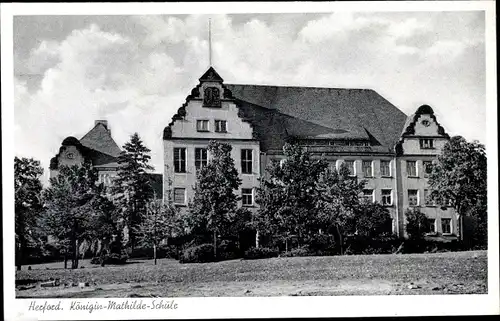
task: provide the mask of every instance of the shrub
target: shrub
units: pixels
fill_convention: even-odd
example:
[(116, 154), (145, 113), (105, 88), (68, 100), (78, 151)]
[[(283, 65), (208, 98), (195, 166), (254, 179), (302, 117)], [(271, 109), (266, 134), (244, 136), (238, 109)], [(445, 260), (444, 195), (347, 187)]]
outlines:
[(241, 252), (240, 251), (236, 243), (236, 242), (229, 240), (223, 240), (220, 244), (217, 249), (217, 255), (219, 260), (228, 260), (235, 259), (241, 256), (239, 252)]
[(400, 245), (401, 245), (401, 241), (396, 236), (392, 235), (388, 235), (376, 237), (371, 238), (371, 237), (356, 235), (352, 235), (354, 236), (347, 237), (345, 241), (346, 247), (345, 253), (349, 255), (352, 254), (386, 254), (395, 253)]
[(99, 264), (104, 265), (108, 264), (115, 265), (120, 265), (125, 264), (129, 257), (125, 249), (122, 249), (120, 253), (112, 253), (108, 254), (104, 250), (99, 257), (93, 257), (91, 260), (91, 264)]
[(278, 256), (278, 251), (277, 251), (273, 249), (261, 247), (257, 248), (253, 247), (249, 249), (244, 253), (244, 258), (247, 259), (260, 259), (276, 257)]
[(335, 255), (340, 253), (338, 245), (335, 241), (335, 237), (333, 235), (325, 234), (317, 234), (308, 239), (307, 241), (309, 253), (312, 255)]
[(300, 246), (302, 247), (292, 249), (292, 250), (280, 254), (280, 257), (298, 257), (311, 256), (315, 254), (315, 253), (310, 250), (308, 246)]
[(415, 240), (422, 239), (427, 230), (427, 223), (428, 225), (427, 216), (421, 212), (419, 208), (414, 209), (410, 209), (406, 210), (405, 214), (406, 218), (406, 223), (405, 228), (409, 238)]
[(180, 263), (200, 263), (211, 262), (215, 261), (214, 257), (214, 253), (213, 245), (207, 243), (187, 248), (182, 254), (180, 258)]

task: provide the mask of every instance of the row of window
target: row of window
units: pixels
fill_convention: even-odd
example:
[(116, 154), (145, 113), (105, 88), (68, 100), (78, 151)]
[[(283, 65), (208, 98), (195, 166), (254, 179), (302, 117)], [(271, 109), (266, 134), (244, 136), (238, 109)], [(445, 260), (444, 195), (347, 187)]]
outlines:
[[(186, 148), (174, 148), (173, 156), (174, 168), (174, 173), (186, 173)], [(241, 172), (244, 174), (251, 174), (253, 166), (253, 149), (240, 149), (240, 160)], [(205, 148), (195, 148), (195, 166), (196, 170), (199, 170), (208, 164), (209, 155), (208, 154), (208, 150)]]
[[(365, 177), (370, 178), (374, 177), (374, 162), (371, 160), (362, 160), (362, 175)], [(392, 177), (391, 162), (384, 160), (380, 160), (380, 171), (381, 177)], [(418, 169), (416, 161), (407, 161), (406, 165), (407, 177), (419, 177)], [(351, 176), (355, 176), (357, 175), (356, 171), (355, 160), (345, 160), (344, 163), (348, 169)], [(431, 161), (423, 161), (424, 177), (428, 177), (432, 169), (431, 167), (432, 163)], [(333, 161), (333, 164), (336, 164), (336, 161)]]
[[(196, 127), (198, 132), (209, 132), (210, 130), (210, 121), (205, 119), (201, 120), (197, 120)], [(214, 122), (214, 131), (217, 132), (223, 133), (227, 132), (227, 121), (225, 120), (217, 120), (217, 118)]]
[[(452, 227), (451, 218), (441, 218), (441, 233), (444, 234), (452, 234)], [(437, 229), (436, 219), (428, 219), (427, 229), (427, 233), (431, 234), (435, 234), (438, 232)]]
[[(408, 201), (408, 206), (414, 207), (421, 206), (420, 198), (420, 194), (419, 190), (414, 189), (410, 189), (407, 191)], [(381, 204), (384, 205), (389, 206), (393, 205), (392, 200), (392, 189), (381, 189)], [(430, 196), (429, 190), (425, 189), (424, 192), (424, 206), (437, 206), (436, 202)], [(371, 202), (375, 202), (374, 189), (364, 189), (363, 192), (363, 196), (367, 201)], [(450, 200), (445, 200), (438, 206), (451, 206)]]
[(366, 146), (370, 146), (370, 142), (364, 141), (342, 140), (302, 140), (298, 143), (303, 146)]
[[(242, 205), (245, 206), (253, 206), (254, 204), (254, 196), (253, 189), (251, 188), (242, 188), (241, 191), (241, 195)], [(174, 188), (174, 204), (179, 205), (187, 205), (186, 189), (184, 188)]]

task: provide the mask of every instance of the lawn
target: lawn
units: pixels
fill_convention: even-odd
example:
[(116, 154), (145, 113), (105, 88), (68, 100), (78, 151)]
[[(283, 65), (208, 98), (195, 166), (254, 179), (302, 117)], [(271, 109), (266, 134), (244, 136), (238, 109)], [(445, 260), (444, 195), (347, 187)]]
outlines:
[[(353, 295), (455, 294), (487, 293), (487, 251), (471, 251), (424, 254), (402, 254), (317, 257), (277, 258), (257, 260), (236, 260), (213, 263), (197, 264), (181, 264), (174, 260), (163, 259), (155, 266), (152, 260), (134, 260), (123, 266), (111, 266), (101, 267), (86, 260), (80, 263), (82, 268), (75, 270), (63, 269), (63, 263), (56, 263), (33, 265), (30, 271), (25, 265), (22, 271), (16, 271), (16, 297), (52, 298), (125, 297), (192, 297), (215, 296), (256, 296)], [(61, 286), (49, 288), (41, 288), (39, 283), (51, 279), (60, 279)], [(81, 288), (75, 285), (81, 282), (88, 282), (88, 286)]]

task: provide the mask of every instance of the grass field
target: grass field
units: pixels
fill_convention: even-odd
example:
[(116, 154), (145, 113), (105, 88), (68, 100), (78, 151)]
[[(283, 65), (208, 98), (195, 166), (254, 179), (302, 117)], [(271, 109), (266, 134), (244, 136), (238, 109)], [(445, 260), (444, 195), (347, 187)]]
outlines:
[[(123, 297), (192, 297), (215, 296), (282, 296), (321, 295), (359, 295), (456, 294), (487, 293), (487, 258), (486, 251), (470, 251), (427, 254), (385, 255), (369, 255), (318, 257), (278, 258), (258, 260), (235, 260), (215, 263), (197, 264), (181, 264), (173, 260), (163, 259), (155, 266), (152, 260), (133, 261), (123, 266), (110, 266), (102, 267), (91, 264), (86, 260), (79, 264), (84, 267), (77, 270), (63, 269), (63, 263), (55, 263), (35, 265), (28, 271), (26, 267), (16, 273), (16, 297), (54, 298)], [(61, 285), (57, 287), (43, 288), (39, 286), (40, 282), (51, 279), (60, 279)], [(89, 286), (82, 288), (73, 285), (80, 282), (88, 282)]]

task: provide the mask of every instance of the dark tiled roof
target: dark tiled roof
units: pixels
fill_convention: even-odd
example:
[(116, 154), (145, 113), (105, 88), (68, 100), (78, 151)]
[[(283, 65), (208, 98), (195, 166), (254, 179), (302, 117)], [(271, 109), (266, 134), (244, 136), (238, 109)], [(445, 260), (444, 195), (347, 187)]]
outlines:
[[(380, 145), (379, 150), (392, 151), (395, 144), (398, 140), (407, 118), (405, 114), (373, 90), (361, 89), (347, 89), (304, 87), (291, 87), (227, 84), (226, 86), (237, 100), (241, 102), (247, 102), (247, 106), (261, 106), (268, 110), (274, 110), (279, 112), (275, 118), (288, 120), (289, 124), (286, 128), (291, 135), (302, 137), (335, 137), (345, 139), (369, 139), (376, 142)], [(270, 129), (269, 125), (276, 125), (270, 120), (264, 117), (262, 125)], [(253, 127), (258, 127), (259, 120), (255, 119)], [(311, 136), (310, 132), (317, 132)]]
[(83, 146), (114, 157), (120, 156), (121, 150), (111, 136), (109, 130), (101, 123), (97, 123), (85, 136), (80, 139), (80, 142)]

